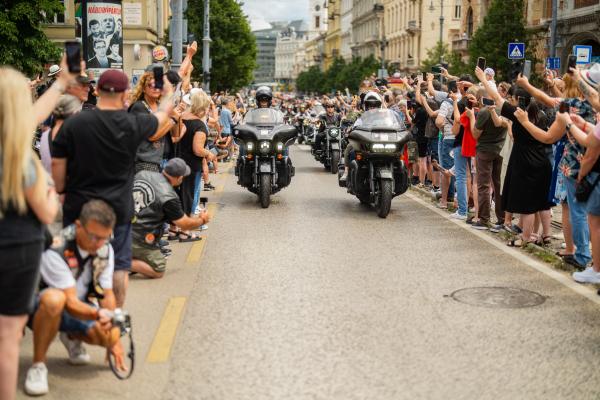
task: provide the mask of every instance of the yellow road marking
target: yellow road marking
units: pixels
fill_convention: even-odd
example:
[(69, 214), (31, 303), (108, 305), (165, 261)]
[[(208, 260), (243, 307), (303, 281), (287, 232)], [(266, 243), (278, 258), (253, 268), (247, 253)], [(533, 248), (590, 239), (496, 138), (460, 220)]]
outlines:
[(186, 260), (186, 263), (192, 263), (197, 262), (201, 259), (203, 252), (206, 240), (207, 240), (207, 236), (204, 236), (201, 240), (194, 243), (190, 249), (188, 256)]
[(217, 203), (209, 203), (207, 206), (207, 210), (210, 218), (212, 222), (212, 220), (214, 217), (216, 210)]
[(220, 194), (222, 193), (224, 189), (224, 185), (221, 185), (217, 186), (215, 190), (215, 194)]
[(160, 363), (165, 362), (168, 360), (186, 301), (186, 297), (175, 297), (170, 299), (166, 307), (160, 324), (153, 342), (147, 357), (147, 363)]

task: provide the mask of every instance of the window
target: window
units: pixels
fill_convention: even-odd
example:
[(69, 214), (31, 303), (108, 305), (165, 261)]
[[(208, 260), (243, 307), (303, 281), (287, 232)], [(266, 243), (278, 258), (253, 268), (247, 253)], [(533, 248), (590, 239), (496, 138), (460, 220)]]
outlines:
[(318, 29), (320, 28), (320, 16), (316, 16), (315, 19), (315, 28)]
[(62, 11), (54, 15), (52, 19), (48, 18), (44, 12), (42, 12), (42, 13), (46, 20), (46, 22), (52, 24), (52, 23), (57, 24), (64, 24), (66, 19), (66, 10), (65, 1), (63, 0), (59, 0), (62, 5)]
[(461, 18), (461, 8), (462, 8), (460, 0), (457, 0), (455, 4), (454, 11), (454, 19), (456, 19), (460, 20)]
[(469, 7), (467, 15), (467, 37), (470, 38), (472, 37), (474, 29), (473, 12), (472, 8), (470, 7)]

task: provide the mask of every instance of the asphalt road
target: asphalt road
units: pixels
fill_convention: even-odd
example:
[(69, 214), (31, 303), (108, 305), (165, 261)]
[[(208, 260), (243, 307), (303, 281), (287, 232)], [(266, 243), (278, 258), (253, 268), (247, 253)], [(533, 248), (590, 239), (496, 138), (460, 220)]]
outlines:
[[(117, 382), (102, 363), (102, 351), (90, 348), (94, 361), (90, 367), (67, 367), (64, 350), (58, 341), (52, 346), (49, 360), (51, 399), (270, 399), (599, 399), (600, 395), (600, 306), (587, 289), (581, 290), (564, 278), (528, 259), (458, 225), (406, 194), (393, 200), (391, 216), (384, 220), (336, 185), (336, 179), (313, 160), (306, 146), (295, 146), (291, 152), (297, 170), (291, 186), (274, 196), (269, 209), (261, 209), (255, 196), (236, 185), (232, 174), (221, 174), (214, 181), (224, 189), (213, 194), (215, 218), (202, 245), (175, 245), (166, 276), (162, 281), (132, 280), (127, 307), (133, 313), (139, 364), (132, 380)], [(489, 307), (503, 300), (503, 291), (488, 298), (487, 307), (459, 302), (449, 296), (460, 289), (479, 287), (507, 287), (538, 292), (541, 305), (521, 308)], [(30, 363), (32, 338), (29, 333), (22, 348), (22, 370)], [(180, 321), (175, 307), (166, 307), (173, 298), (185, 300)]]

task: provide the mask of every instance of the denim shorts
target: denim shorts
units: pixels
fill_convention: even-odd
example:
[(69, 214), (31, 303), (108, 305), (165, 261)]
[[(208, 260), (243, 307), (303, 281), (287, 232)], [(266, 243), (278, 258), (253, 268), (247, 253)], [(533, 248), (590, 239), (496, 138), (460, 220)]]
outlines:
[[(587, 213), (596, 216), (600, 216), (600, 181), (595, 186), (586, 204), (586, 209)], [(593, 183), (598, 176), (598, 172), (590, 172), (586, 178), (589, 183)]]
[(439, 141), (438, 137), (433, 137), (435, 138), (429, 138), (428, 141), (428, 154), (430, 155), (432, 160), (435, 160), (439, 162), (438, 141)]
[[(79, 336), (87, 336), (88, 332), (95, 324), (96, 320), (82, 320), (73, 316), (65, 310), (63, 310), (59, 327), (59, 332), (62, 332)], [(33, 330), (33, 317), (39, 308), (40, 302), (40, 294), (38, 294), (35, 299), (34, 310), (28, 321), (28, 326)], [(96, 306), (87, 302), (85, 303), (95, 308)]]
[(454, 160), (451, 155), (454, 147), (455, 138), (449, 139), (444, 138), (441, 142), (440, 149), (440, 154), (439, 154), (441, 166), (445, 169), (451, 169), (454, 165)]

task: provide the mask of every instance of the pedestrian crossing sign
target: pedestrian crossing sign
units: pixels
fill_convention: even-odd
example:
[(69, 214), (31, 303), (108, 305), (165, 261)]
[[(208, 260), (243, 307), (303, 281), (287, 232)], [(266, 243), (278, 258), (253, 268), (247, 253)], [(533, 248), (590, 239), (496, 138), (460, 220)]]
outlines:
[(525, 57), (525, 44), (523, 43), (509, 43), (508, 46), (508, 58), (511, 59), (524, 59)]

